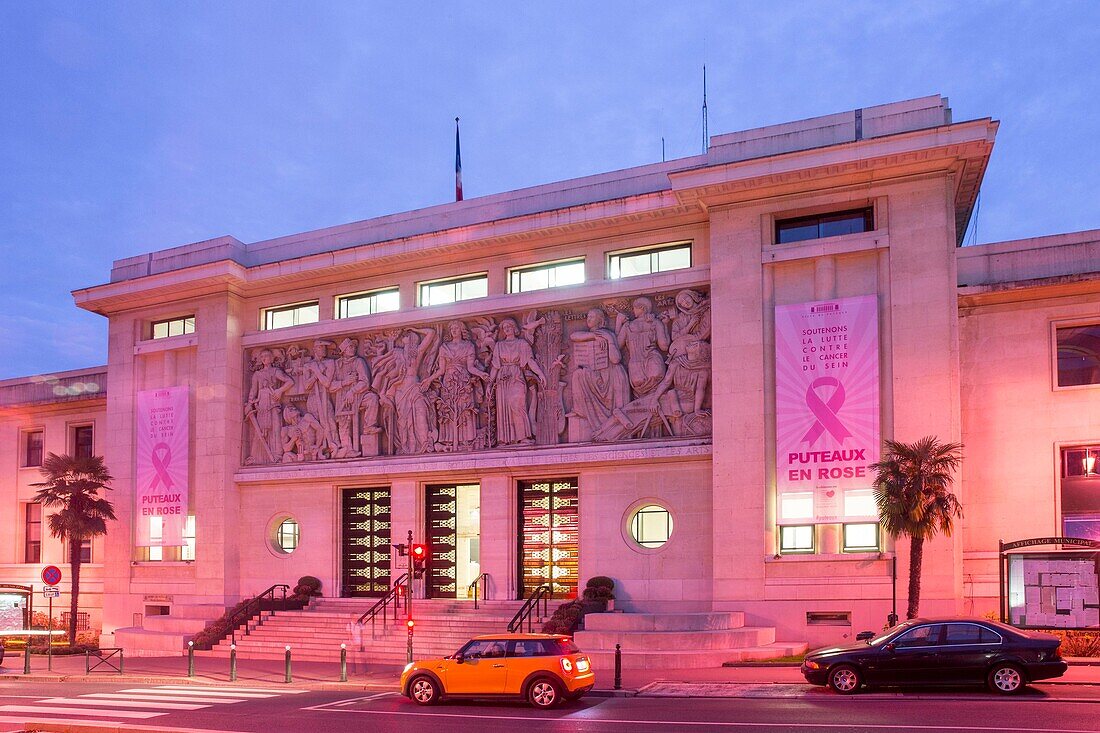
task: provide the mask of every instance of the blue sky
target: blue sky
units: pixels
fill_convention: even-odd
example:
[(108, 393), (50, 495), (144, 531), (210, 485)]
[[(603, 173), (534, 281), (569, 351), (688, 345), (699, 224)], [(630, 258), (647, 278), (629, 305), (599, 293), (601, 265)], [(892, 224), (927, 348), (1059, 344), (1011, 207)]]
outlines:
[(446, 202), (453, 197), (453, 117), (461, 115), (466, 198), (661, 160), (662, 135), (671, 159), (700, 150), (701, 65), (707, 62), (711, 135), (935, 93), (949, 96), (957, 120), (990, 116), (1003, 122), (982, 193), (977, 243), (1100, 227), (1100, 4), (1092, 2), (598, 2), (133, 2), (0, 3), (0, 248), (9, 282), (0, 291), (0, 341), (7, 349), (0, 378), (98, 365), (106, 361), (106, 321), (74, 307), (69, 291), (107, 281), (114, 259), (230, 233), (245, 242)]

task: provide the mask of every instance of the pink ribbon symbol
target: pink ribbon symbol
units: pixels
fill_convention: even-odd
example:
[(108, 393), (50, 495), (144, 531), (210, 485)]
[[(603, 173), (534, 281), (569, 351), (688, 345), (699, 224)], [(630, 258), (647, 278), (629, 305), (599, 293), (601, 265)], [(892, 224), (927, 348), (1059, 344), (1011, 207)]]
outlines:
[[(837, 441), (841, 442), (852, 435), (840, 420), (837, 413), (844, 403), (845, 395), (843, 385), (835, 377), (819, 377), (810, 384), (806, 393), (806, 403), (816, 419), (814, 424), (803, 437), (802, 441), (813, 445), (827, 430)], [(815, 391), (822, 386), (831, 386), (835, 388), (828, 400), (824, 402)]]
[(151, 460), (156, 474), (152, 483), (148, 489), (155, 490), (161, 482), (167, 490), (173, 488), (173, 482), (168, 472), (172, 457), (171, 451), (167, 444), (162, 442), (155, 445), (151, 453)]

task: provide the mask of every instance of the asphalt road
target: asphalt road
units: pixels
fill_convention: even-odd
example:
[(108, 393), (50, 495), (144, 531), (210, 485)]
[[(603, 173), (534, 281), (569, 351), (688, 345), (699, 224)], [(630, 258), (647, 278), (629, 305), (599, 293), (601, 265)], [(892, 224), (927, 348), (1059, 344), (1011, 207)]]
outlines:
[(93, 684), (69, 683), (6, 683), (0, 686), (0, 731), (17, 730), (28, 720), (106, 721), (163, 728), (181, 727), (261, 733), (342, 731), (370, 733), (390, 731), (436, 733), (440, 730), (475, 730), (482, 733), (522, 730), (526, 733), (606, 731), (741, 731), (747, 733), (783, 732), (908, 733), (1100, 733), (1100, 691), (1096, 686), (1044, 685), (1016, 698), (1007, 699), (972, 690), (926, 691), (917, 694), (873, 693), (846, 699), (815, 689), (800, 697), (772, 698), (587, 698), (555, 711), (540, 712), (518, 703), (452, 702), (424, 709), (391, 692), (366, 693), (297, 691), (276, 686), (230, 687)]

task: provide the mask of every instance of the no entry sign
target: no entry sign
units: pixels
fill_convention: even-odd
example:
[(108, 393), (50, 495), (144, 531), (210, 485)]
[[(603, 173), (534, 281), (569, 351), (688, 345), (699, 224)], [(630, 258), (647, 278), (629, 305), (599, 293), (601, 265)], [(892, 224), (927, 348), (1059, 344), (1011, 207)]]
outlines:
[(49, 586), (57, 585), (62, 580), (62, 571), (56, 566), (51, 565), (45, 567), (42, 571), (41, 577), (44, 583)]

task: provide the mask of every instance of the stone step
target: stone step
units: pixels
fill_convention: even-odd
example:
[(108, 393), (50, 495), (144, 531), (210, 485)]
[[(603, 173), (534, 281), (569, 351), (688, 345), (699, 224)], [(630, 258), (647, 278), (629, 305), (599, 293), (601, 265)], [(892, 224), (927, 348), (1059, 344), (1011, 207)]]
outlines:
[(574, 636), (575, 643), (584, 650), (599, 651), (613, 651), (616, 644), (620, 644), (623, 651), (675, 651), (688, 649), (707, 650), (725, 650), (744, 647), (758, 647), (773, 643), (775, 639), (775, 627), (739, 627), (741, 628), (695, 631), (594, 631), (586, 630), (577, 632)]
[(143, 629), (150, 631), (180, 633), (193, 635), (204, 628), (212, 620), (201, 617), (184, 617), (173, 615), (165, 615), (161, 616), (145, 616), (143, 620)]
[(124, 627), (115, 630), (115, 644), (125, 649), (125, 654), (132, 657), (143, 656), (161, 656), (168, 654), (181, 653), (186, 647), (186, 643), (194, 634), (163, 631), (148, 630), (135, 627)]
[(584, 621), (585, 631), (703, 631), (739, 628), (744, 626), (744, 614), (740, 612), (702, 612), (700, 613), (665, 613), (659, 614), (637, 613), (599, 613), (586, 615)]

